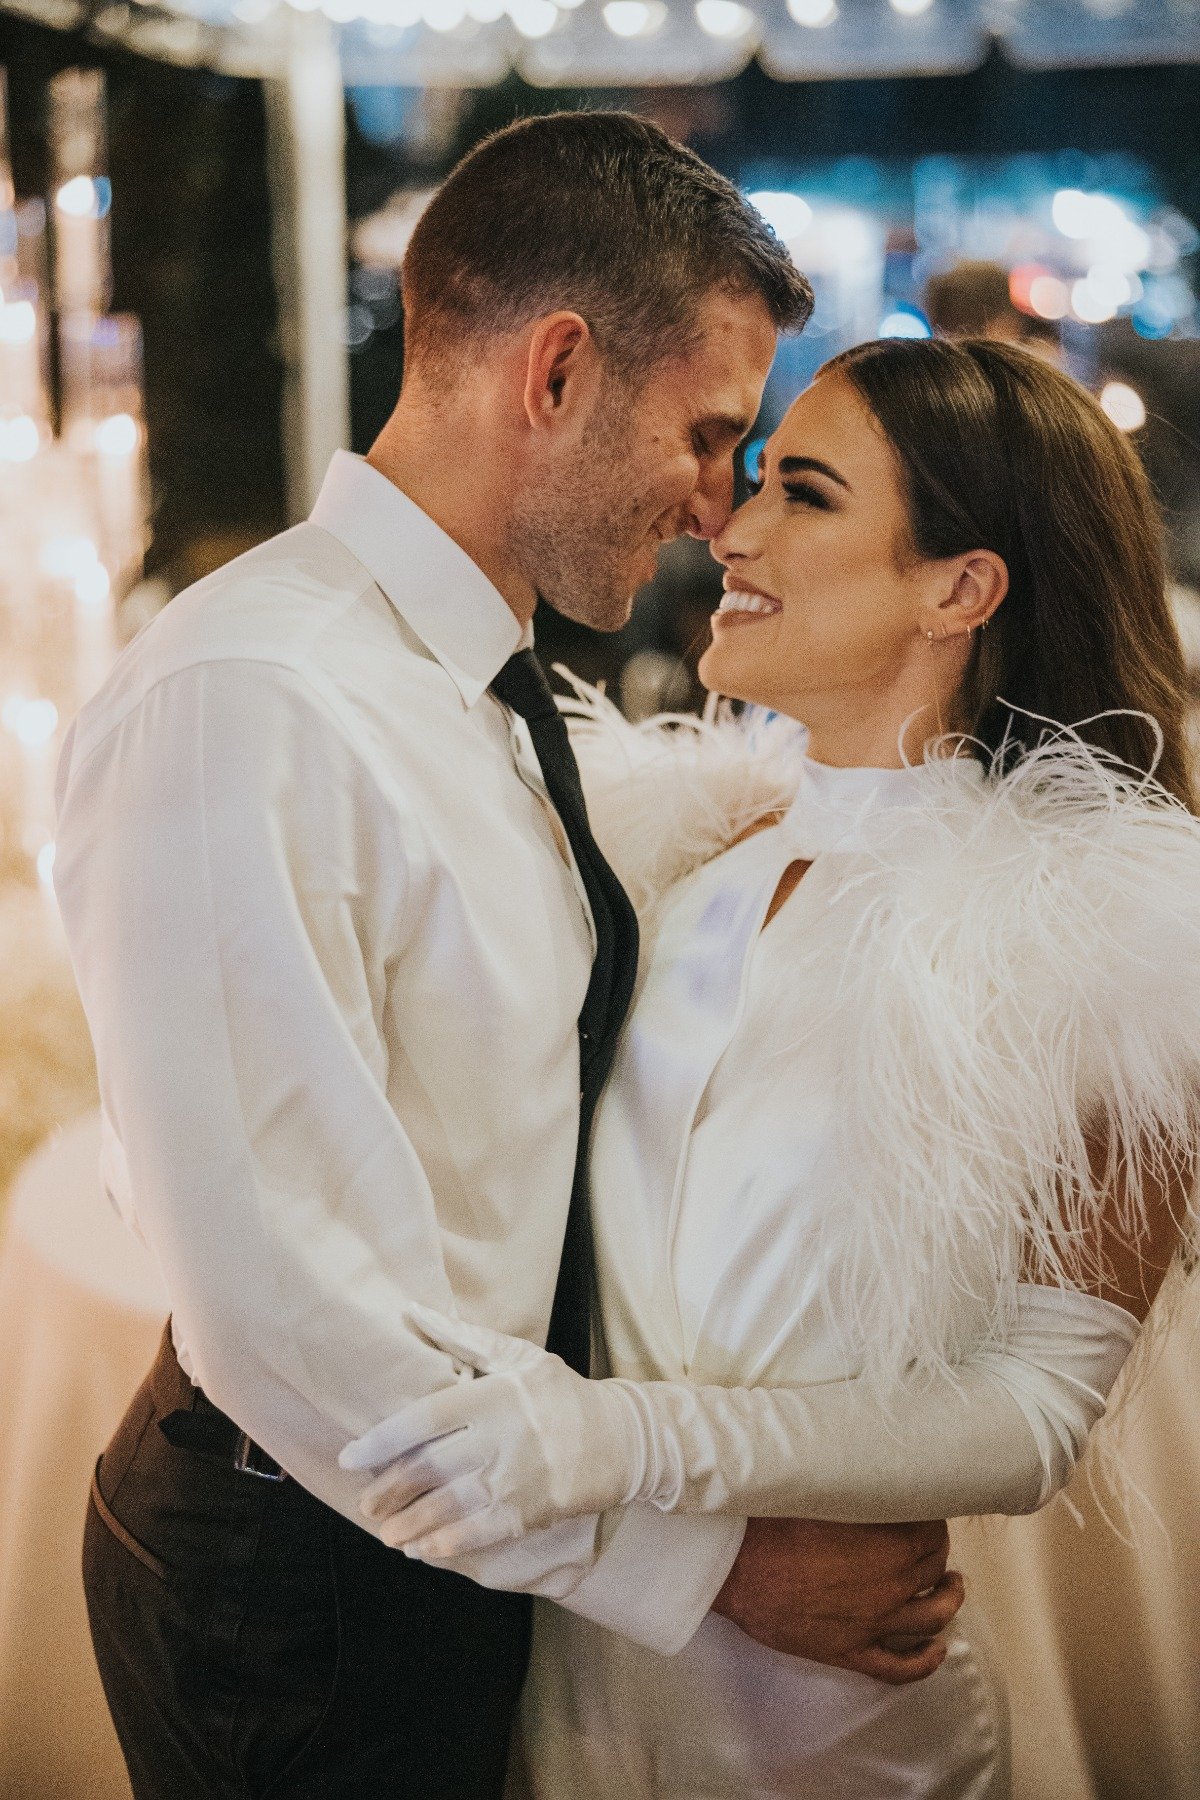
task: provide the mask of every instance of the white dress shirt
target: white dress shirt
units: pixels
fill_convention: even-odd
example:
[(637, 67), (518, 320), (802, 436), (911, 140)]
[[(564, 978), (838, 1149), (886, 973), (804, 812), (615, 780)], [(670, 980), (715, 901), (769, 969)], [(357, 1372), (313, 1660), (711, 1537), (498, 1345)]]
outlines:
[[(506, 602), (462, 549), (370, 464), (339, 452), (309, 521), (247, 554), (177, 598), (128, 650), (74, 724), (61, 761), (56, 887), (99, 1063), (110, 1191), (155, 1254), (170, 1296), (179, 1358), (212, 1399), (311, 1491), (357, 1522), (361, 1481), (336, 1466), (343, 1443), (414, 1397), (450, 1381), (453, 1368), (406, 1325), (410, 1298), (544, 1343), (565, 1227), (579, 1119), (577, 1019), (590, 972), (594, 936), (582, 886), (541, 783), (526, 730), (486, 689), (525, 636)], [(663, 1652), (680, 1648), (702, 1619), (741, 1542), (738, 1521), (672, 1519), (641, 1506), (603, 1522), (582, 1521), (478, 1560), (486, 1584), (551, 1593)]]

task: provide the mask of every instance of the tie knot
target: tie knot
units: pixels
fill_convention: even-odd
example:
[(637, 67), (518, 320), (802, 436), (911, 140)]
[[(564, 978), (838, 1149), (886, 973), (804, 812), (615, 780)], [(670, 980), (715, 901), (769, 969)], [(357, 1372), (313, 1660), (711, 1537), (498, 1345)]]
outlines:
[(504, 704), (527, 721), (558, 715), (553, 693), (535, 653), (528, 648), (513, 653), (491, 682), (491, 690)]

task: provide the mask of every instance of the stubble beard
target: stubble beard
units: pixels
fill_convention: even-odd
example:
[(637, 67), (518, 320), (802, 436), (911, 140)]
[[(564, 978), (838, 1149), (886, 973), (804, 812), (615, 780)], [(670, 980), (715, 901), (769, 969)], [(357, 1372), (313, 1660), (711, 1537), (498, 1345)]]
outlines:
[(616, 389), (598, 409), (585, 446), (533, 492), (519, 497), (510, 522), (510, 553), (540, 597), (565, 617), (599, 631), (618, 631), (629, 619), (633, 598), (626, 571), (636, 547), (632, 464), (636, 438), (631, 397)]

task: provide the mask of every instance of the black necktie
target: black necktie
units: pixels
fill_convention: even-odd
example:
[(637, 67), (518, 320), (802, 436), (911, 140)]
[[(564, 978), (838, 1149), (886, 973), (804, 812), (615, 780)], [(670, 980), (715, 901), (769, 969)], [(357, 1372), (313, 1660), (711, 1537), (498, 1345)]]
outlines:
[(549, 798), (557, 811), (582, 878), (592, 912), (597, 942), (594, 961), (579, 1020), (581, 1105), (579, 1139), (562, 1256), (546, 1345), (580, 1373), (589, 1373), (593, 1257), (588, 1198), (588, 1149), (595, 1108), (612, 1063), (617, 1039), (632, 996), (637, 964), (638, 927), (631, 903), (603, 856), (590, 829), (578, 768), (565, 724), (539, 662), (531, 650), (520, 650), (511, 657), (492, 682), (492, 692), (527, 723)]

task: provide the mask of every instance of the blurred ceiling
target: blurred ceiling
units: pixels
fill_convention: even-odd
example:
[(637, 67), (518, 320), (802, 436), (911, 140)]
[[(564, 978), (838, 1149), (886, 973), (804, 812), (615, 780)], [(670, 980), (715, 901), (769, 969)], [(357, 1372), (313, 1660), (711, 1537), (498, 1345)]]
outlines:
[(703, 85), (733, 77), (755, 57), (770, 75), (781, 80), (963, 73), (981, 64), (994, 42), (1015, 65), (1037, 69), (1200, 61), (1200, 0), (0, 0), (0, 8), (44, 24), (85, 31), (97, 42), (118, 43), (159, 60), (254, 77), (278, 73), (294, 45), (321, 31), (335, 33), (347, 85), (485, 87), (514, 70), (535, 86)]

